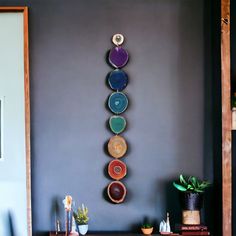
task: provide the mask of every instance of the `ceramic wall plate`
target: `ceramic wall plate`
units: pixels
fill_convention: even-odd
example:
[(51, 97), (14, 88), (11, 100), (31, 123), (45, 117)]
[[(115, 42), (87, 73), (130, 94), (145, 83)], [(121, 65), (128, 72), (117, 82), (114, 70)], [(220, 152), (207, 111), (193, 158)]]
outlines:
[(108, 99), (108, 106), (111, 111), (112, 112), (116, 114), (120, 114), (124, 112), (127, 109), (128, 105), (128, 99), (126, 95), (124, 93), (120, 92), (115, 92), (111, 94)]
[(122, 91), (127, 86), (128, 82), (128, 77), (126, 73), (122, 70), (117, 69), (109, 73), (108, 78), (108, 83), (111, 89), (112, 89), (116, 91)]
[(126, 164), (123, 162), (119, 160), (114, 160), (110, 162), (108, 166), (108, 173), (111, 178), (115, 180), (120, 180), (126, 176), (127, 172)]
[(112, 40), (112, 41), (114, 44), (119, 46), (123, 44), (124, 40), (124, 36), (123, 35), (118, 33), (118, 34), (113, 35)]
[(115, 158), (120, 158), (124, 156), (127, 150), (127, 144), (124, 138), (118, 135), (111, 137), (108, 143), (108, 151), (111, 156)]
[(112, 132), (116, 134), (120, 134), (121, 133), (125, 130), (126, 126), (126, 121), (124, 117), (122, 116), (111, 116), (109, 120), (109, 126)]
[(115, 203), (122, 203), (124, 200), (126, 196), (127, 191), (125, 185), (119, 181), (114, 181), (110, 183), (107, 188), (107, 193), (110, 200)]
[(129, 59), (129, 56), (127, 51), (121, 47), (120, 46), (116, 46), (118, 47), (115, 47), (110, 50), (108, 59), (110, 64), (114, 67), (116, 68), (120, 68), (124, 67), (127, 63)]

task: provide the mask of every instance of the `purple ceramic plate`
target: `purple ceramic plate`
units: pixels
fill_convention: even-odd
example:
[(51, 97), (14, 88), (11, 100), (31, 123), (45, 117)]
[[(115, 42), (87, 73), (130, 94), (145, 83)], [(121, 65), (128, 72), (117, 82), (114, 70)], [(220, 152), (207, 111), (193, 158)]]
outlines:
[(127, 51), (121, 47), (119, 46), (112, 48), (109, 53), (109, 62), (112, 66), (116, 68), (120, 68), (124, 67), (127, 63), (129, 59), (129, 56)]

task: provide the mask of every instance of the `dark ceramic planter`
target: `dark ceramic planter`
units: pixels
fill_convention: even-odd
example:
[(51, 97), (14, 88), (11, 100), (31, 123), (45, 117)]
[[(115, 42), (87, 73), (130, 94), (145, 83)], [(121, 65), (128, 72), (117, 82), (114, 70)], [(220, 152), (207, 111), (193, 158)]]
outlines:
[(203, 205), (203, 195), (202, 193), (184, 192), (180, 192), (180, 203), (182, 210), (188, 210), (192, 211), (201, 210), (201, 209)]

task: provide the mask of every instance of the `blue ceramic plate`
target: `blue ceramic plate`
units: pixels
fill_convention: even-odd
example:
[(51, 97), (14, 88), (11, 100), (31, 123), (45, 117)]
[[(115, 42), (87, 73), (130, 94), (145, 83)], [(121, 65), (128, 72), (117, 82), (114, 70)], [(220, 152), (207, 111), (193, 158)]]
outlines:
[(127, 86), (128, 82), (128, 78), (127, 74), (124, 71), (117, 69), (111, 72), (110, 73), (108, 77), (108, 83), (111, 88), (112, 89), (117, 91), (121, 91)]
[(124, 93), (120, 92), (113, 92), (109, 97), (108, 102), (108, 106), (111, 111), (116, 114), (120, 114), (124, 112), (127, 109), (128, 105), (128, 99), (126, 95)]

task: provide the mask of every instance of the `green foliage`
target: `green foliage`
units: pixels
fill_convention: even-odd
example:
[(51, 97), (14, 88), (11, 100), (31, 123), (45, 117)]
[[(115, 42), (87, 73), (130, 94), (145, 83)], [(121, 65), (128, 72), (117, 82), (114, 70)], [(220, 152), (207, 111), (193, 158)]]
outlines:
[(203, 191), (210, 186), (210, 183), (208, 181), (204, 181), (200, 180), (197, 178), (193, 176), (186, 177), (181, 174), (178, 182), (173, 182), (174, 187), (178, 189), (178, 190), (183, 192), (187, 191), (199, 193), (205, 192)]
[(73, 215), (77, 224), (79, 225), (83, 225), (87, 224), (89, 220), (88, 213), (88, 208), (83, 205), (85, 204), (82, 204), (82, 206), (78, 208), (77, 212), (75, 212), (74, 210)]
[(144, 223), (144, 225), (143, 223), (141, 227), (147, 229), (154, 227), (151, 225), (153, 224), (148, 223)]

